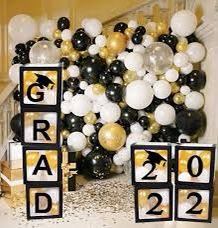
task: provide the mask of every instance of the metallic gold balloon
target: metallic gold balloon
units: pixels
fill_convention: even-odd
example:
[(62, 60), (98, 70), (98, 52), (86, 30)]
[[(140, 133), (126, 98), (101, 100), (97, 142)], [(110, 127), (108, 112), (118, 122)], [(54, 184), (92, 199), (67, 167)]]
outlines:
[(160, 125), (156, 122), (154, 122), (149, 126), (148, 130), (153, 134), (154, 134), (158, 133), (160, 129)]
[(135, 165), (138, 166), (143, 166), (143, 164), (147, 158), (148, 156), (148, 155), (145, 150), (139, 150), (135, 151)]
[(171, 85), (171, 92), (174, 94), (179, 92), (180, 91), (180, 87), (176, 82), (172, 82)]
[(202, 151), (199, 156), (200, 156), (201, 160), (202, 158), (203, 166), (204, 168), (208, 168), (210, 166), (211, 158), (211, 153), (212, 152), (208, 151), (204, 150), (206, 151)]
[(180, 93), (176, 93), (173, 97), (173, 99), (174, 103), (179, 105), (184, 103), (185, 99), (185, 96), (184, 95)]
[(126, 139), (126, 133), (123, 127), (120, 125), (116, 123), (107, 123), (101, 128), (98, 134), (99, 142), (101, 146), (107, 150), (112, 151), (116, 151), (120, 149), (125, 143)]
[(139, 190), (138, 193), (138, 203), (140, 208), (142, 208), (146, 206), (148, 201), (147, 200), (148, 195), (150, 194), (150, 190), (146, 189), (147, 190)]
[(49, 213), (52, 215), (58, 215), (59, 213), (59, 204), (58, 203), (54, 203), (53, 202), (52, 207)]
[(109, 51), (111, 53), (117, 54), (125, 50), (126, 48), (127, 41), (126, 37), (123, 33), (117, 32), (112, 32), (109, 36), (107, 40), (107, 44), (106, 44)]
[(155, 39), (158, 37), (158, 33), (155, 31), (154, 31), (149, 34)]
[(131, 38), (134, 33), (134, 29), (129, 27), (125, 29), (124, 34), (129, 38)]
[(186, 51), (188, 47), (188, 43), (183, 41), (179, 41), (177, 45), (176, 44), (176, 48), (177, 52), (185, 52)]
[(124, 82), (128, 84), (133, 81), (137, 79), (137, 75), (135, 71), (132, 71), (128, 70), (124, 73), (123, 78)]
[(61, 31), (58, 29), (56, 29), (53, 33), (54, 40), (55, 39), (60, 39), (61, 37)]
[(158, 79), (161, 80), (166, 80), (166, 78), (164, 74), (163, 75), (159, 75)]
[(62, 70), (62, 80), (67, 80), (69, 77), (69, 72), (66, 70)]
[(51, 169), (55, 169), (57, 168), (58, 156), (58, 155), (56, 150), (49, 150), (45, 152), (46, 157), (48, 161), (49, 165), (51, 168)]
[(106, 90), (104, 86), (99, 83), (95, 84), (94, 84), (92, 88), (93, 93), (97, 95), (99, 95), (105, 92), (105, 90)]
[(162, 22), (158, 22), (156, 26), (156, 31), (158, 34), (159, 35), (164, 34), (168, 32), (168, 28), (166, 23)]
[(80, 53), (79, 52), (75, 50), (71, 50), (69, 54), (68, 55), (70, 60), (73, 61), (77, 61), (80, 57)]
[(96, 114), (92, 112), (89, 112), (88, 114), (84, 116), (84, 122), (87, 124), (95, 124), (97, 119)]
[(35, 151), (30, 151), (26, 153), (26, 162), (27, 166), (32, 166), (36, 164), (39, 159), (39, 152)]
[(111, 56), (109, 56), (106, 58), (106, 62), (109, 66), (115, 59), (115, 57)]
[(100, 48), (99, 52), (99, 56), (104, 59), (105, 59), (109, 56), (109, 52), (107, 48), (105, 47), (101, 47), (103, 48)]
[(125, 101), (121, 101), (120, 103), (119, 101), (119, 106), (122, 108), (126, 107), (127, 105)]
[(61, 50), (64, 55), (65, 55), (69, 54), (73, 49), (73, 46), (71, 41), (70, 40), (66, 40), (62, 42), (61, 45)]
[(63, 139), (67, 139), (70, 134), (70, 132), (66, 129), (65, 129), (61, 131), (61, 136), (62, 134)]
[(149, 119), (149, 121), (154, 122), (155, 118), (153, 113), (145, 113), (146, 117), (150, 118)]

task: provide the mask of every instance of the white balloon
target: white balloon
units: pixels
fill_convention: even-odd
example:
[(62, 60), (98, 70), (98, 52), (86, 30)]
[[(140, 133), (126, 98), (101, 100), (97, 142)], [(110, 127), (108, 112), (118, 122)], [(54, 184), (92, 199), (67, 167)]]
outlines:
[(153, 73), (148, 73), (144, 76), (143, 80), (147, 81), (149, 84), (153, 85), (157, 80), (157, 76)]
[(187, 54), (182, 52), (178, 52), (180, 53), (176, 53), (174, 57), (174, 64), (178, 67), (183, 67), (187, 65), (188, 63), (189, 58)]
[(143, 65), (143, 57), (140, 53), (134, 52), (130, 52), (126, 57), (124, 61), (125, 67), (129, 70), (133, 71), (137, 71), (141, 69)]
[(72, 113), (76, 115), (77, 116), (84, 116), (89, 112), (92, 110), (92, 106), (93, 106), (92, 102), (88, 96), (82, 94), (78, 94), (74, 96), (71, 100), (71, 109)]
[(118, 156), (118, 154), (115, 154), (113, 157), (113, 163), (116, 165), (123, 165), (124, 162), (123, 162), (121, 157)]
[(98, 54), (99, 50), (99, 46), (95, 45), (97, 44), (93, 44), (89, 46), (88, 51), (90, 55), (94, 55)]
[(146, 47), (147, 47), (154, 42), (154, 38), (150, 35), (145, 35), (143, 36), (142, 45)]
[(142, 133), (143, 132), (143, 128), (138, 122), (134, 122), (136, 123), (133, 123), (130, 127), (131, 132), (134, 133)]
[(186, 65), (180, 68), (180, 71), (181, 73), (186, 75), (192, 72), (193, 68), (193, 67), (192, 63), (187, 63)]
[(64, 92), (63, 96), (65, 101), (70, 101), (71, 100), (73, 96), (72, 92), (68, 91), (67, 91), (65, 92)]
[(92, 37), (95, 37), (99, 35), (102, 31), (102, 24), (98, 19), (94, 18), (89, 18), (85, 20), (84, 26), (85, 32)]
[(32, 47), (29, 54), (30, 62), (34, 64), (49, 64), (58, 63), (59, 61), (60, 56), (60, 52), (58, 48), (50, 41), (40, 41), (36, 43), (32, 46)]
[(136, 109), (138, 110), (143, 109), (150, 105), (153, 99), (153, 91), (150, 85), (150, 84), (143, 80), (136, 80), (127, 85), (126, 89), (126, 93), (125, 100), (126, 102), (131, 108)]
[[(93, 104), (92, 111), (92, 112), (97, 113), (99, 113), (102, 107), (103, 106), (95, 101)], [(105, 123), (105, 122), (103, 119), (102, 121)]]
[(172, 124), (175, 120), (176, 114), (175, 110), (172, 105), (166, 104), (161, 104), (156, 108), (154, 113), (155, 119), (157, 122), (158, 123), (162, 125), (167, 125)]
[(94, 125), (90, 124), (85, 124), (82, 129), (82, 131), (84, 135), (89, 136), (95, 132), (95, 130)]
[(204, 46), (201, 43), (197, 42), (193, 42), (188, 45), (188, 49), (186, 51), (187, 55), (188, 54), (190, 62), (195, 63), (197, 63), (203, 60), (205, 56), (206, 51)]
[(146, 70), (147, 69), (144, 68), (140, 69), (140, 70), (136, 72), (138, 77), (140, 77), (140, 78), (144, 76), (145, 76)]
[(123, 85), (123, 81), (121, 77), (117, 76), (116, 78), (115, 76), (115, 80), (114, 78), (113, 82), (118, 84)]
[(182, 142), (180, 141), (185, 140), (188, 142), (191, 142), (191, 137), (188, 135), (184, 134), (180, 134), (178, 138), (178, 142)]
[(159, 80), (155, 82), (153, 86), (154, 94), (157, 98), (161, 99), (165, 99), (166, 98), (171, 94), (171, 87), (170, 83), (165, 80)]
[(11, 18), (9, 22), (8, 27), (9, 36), (10, 36), (12, 40), (16, 41), (16, 43), (22, 43), (26, 42), (35, 38), (37, 34), (37, 25), (35, 21), (31, 16), (23, 14), (19, 14), (21, 15), (17, 15)]
[(124, 61), (124, 60), (128, 54), (128, 52), (126, 51), (119, 53), (117, 59), (123, 61)]
[(69, 73), (70, 77), (78, 77), (80, 74), (80, 70), (78, 66), (74, 65), (70, 65), (67, 69), (67, 70)]
[(188, 10), (182, 10), (177, 12), (172, 16), (170, 24), (170, 26), (173, 32), (180, 36), (186, 37), (187, 36), (191, 35), (195, 30), (197, 26), (197, 19), (195, 15), (192, 11)]
[(192, 109), (197, 110), (203, 107), (204, 103), (204, 98), (202, 94), (196, 91), (194, 91), (190, 92), (190, 93), (186, 95), (185, 102), (185, 104), (188, 109)]
[(104, 47), (106, 44), (107, 40), (105, 36), (103, 35), (98, 35), (95, 39), (95, 44), (99, 47)]
[(62, 40), (67, 41), (67, 40), (71, 40), (73, 34), (71, 30), (69, 29), (65, 29), (61, 32), (61, 36)]
[(133, 49), (135, 45), (132, 41), (131, 39), (127, 41), (127, 48), (129, 49)]
[(123, 163), (129, 161), (130, 159), (130, 151), (126, 149), (128, 148), (124, 147), (120, 149), (117, 153), (118, 157), (122, 160)]
[(55, 21), (53, 20), (47, 20), (45, 21), (40, 24), (40, 30), (41, 36), (45, 37), (49, 39), (53, 39), (53, 33), (56, 28), (56, 26), (57, 26)]
[(145, 134), (131, 133), (130, 133), (127, 138), (126, 141), (126, 147), (129, 151), (131, 149), (131, 145), (135, 144), (136, 143), (140, 143), (147, 142), (149, 141), (146, 135)]
[(79, 85), (80, 89), (84, 90), (88, 87), (88, 83), (85, 81), (81, 81)]
[(103, 106), (104, 105), (108, 103), (109, 102), (110, 102), (107, 97), (105, 93), (105, 92), (97, 96), (97, 98), (96, 102), (101, 105)]
[(97, 100), (98, 96), (99, 95), (96, 95), (93, 91), (93, 86), (95, 85), (92, 84), (90, 85), (88, 85), (85, 90), (84, 94), (90, 98), (92, 100)]
[(142, 46), (144, 45), (142, 45), (138, 44), (140, 45), (135, 45), (133, 49), (133, 52), (137, 52), (141, 54), (144, 54), (145, 50), (146, 49)]
[(16, 64), (12, 65), (9, 69), (9, 77), (14, 83), (19, 84), (20, 82), (20, 67), (23, 65), (21, 64)]
[(179, 75), (178, 71), (174, 69), (170, 69), (166, 71), (165, 76), (167, 80), (167, 81), (172, 82), (174, 82), (178, 79)]
[(109, 123), (110, 122), (115, 122), (119, 120), (121, 114), (121, 110), (119, 106), (115, 103), (110, 102), (105, 104), (104, 104), (100, 111), (100, 116), (104, 121)]
[(143, 131), (143, 135), (145, 135), (149, 142), (150, 140), (151, 142), (152, 136), (153, 135), (149, 132), (151, 131), (145, 130)]
[(14, 56), (17, 55), (15, 51), (15, 49), (16, 43), (12, 40), (10, 40), (9, 43), (8, 48), (10, 55)]
[(86, 149), (85, 147), (84, 151), (83, 149), (81, 153), (83, 157), (86, 157), (91, 151), (91, 149), (87, 147)]
[(62, 113), (67, 114), (69, 114), (71, 111), (70, 102), (68, 101), (62, 101), (61, 105), (61, 109)]
[(136, 29), (134, 28), (137, 28), (138, 24), (136, 20), (130, 20), (128, 23), (128, 27)]
[(80, 132), (73, 132), (68, 136), (67, 141), (68, 147), (70, 152), (75, 152), (83, 150), (86, 146), (87, 145), (87, 141), (85, 135)]
[(191, 91), (190, 87), (185, 85), (183, 85), (182, 87), (181, 85), (180, 92), (184, 95), (188, 95)]

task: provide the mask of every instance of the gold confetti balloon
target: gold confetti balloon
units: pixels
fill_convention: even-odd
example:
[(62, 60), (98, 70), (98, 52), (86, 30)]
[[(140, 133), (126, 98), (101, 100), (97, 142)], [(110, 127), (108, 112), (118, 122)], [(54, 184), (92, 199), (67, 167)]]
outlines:
[(39, 159), (39, 152), (35, 151), (30, 151), (32, 152), (27, 152), (26, 155), (26, 162), (27, 166), (32, 166), (36, 164)]
[(70, 134), (70, 133), (67, 129), (63, 129), (65, 130), (62, 130), (61, 134), (63, 138), (63, 139), (67, 139)]
[(154, 122), (149, 126), (148, 130), (153, 134), (154, 134), (158, 133), (160, 129), (160, 125), (156, 122)]
[(112, 151), (116, 151), (120, 149), (125, 143), (126, 139), (126, 133), (123, 127), (120, 125), (116, 123), (107, 123), (101, 128), (98, 134), (99, 141), (101, 146), (107, 150)]
[(176, 82), (172, 82), (171, 85), (171, 92), (174, 94), (179, 92), (180, 91), (180, 87)]

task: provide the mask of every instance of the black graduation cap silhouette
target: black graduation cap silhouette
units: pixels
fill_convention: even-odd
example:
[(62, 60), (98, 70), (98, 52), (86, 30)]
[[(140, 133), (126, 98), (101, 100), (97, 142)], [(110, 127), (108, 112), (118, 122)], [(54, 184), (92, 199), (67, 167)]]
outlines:
[(47, 76), (35, 73), (36, 76), (38, 77), (36, 82), (37, 82), (41, 85), (48, 88), (52, 89), (55, 83), (47, 77)]
[(160, 154), (155, 152), (149, 151), (146, 150), (146, 151), (148, 154), (148, 161), (153, 164), (156, 165), (156, 164), (160, 164), (161, 161), (164, 161), (165, 163), (162, 165), (165, 166), (166, 162), (166, 160), (165, 158), (160, 155)]

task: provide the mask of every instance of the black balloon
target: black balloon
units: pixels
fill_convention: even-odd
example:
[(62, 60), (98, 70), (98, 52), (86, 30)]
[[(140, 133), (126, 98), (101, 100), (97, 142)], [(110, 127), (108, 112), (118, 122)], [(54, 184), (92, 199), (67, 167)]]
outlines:
[(102, 149), (97, 150), (93, 149), (85, 158), (84, 166), (85, 165), (87, 172), (88, 175), (94, 177), (92, 178), (102, 179), (110, 175), (110, 170), (112, 165), (112, 161), (110, 157), (107, 155), (106, 151), (100, 150)]
[(142, 33), (134, 33), (131, 39), (133, 43), (137, 45), (137, 44), (141, 44), (143, 37), (144, 36), (140, 34)]
[(105, 70), (106, 64), (103, 59), (100, 58), (96, 56), (94, 57), (89, 57), (91, 56), (87, 57), (82, 61), (81, 71), (81, 75), (84, 80), (90, 84), (93, 84), (98, 82), (100, 73), (101, 73)]
[(61, 63), (64, 69), (67, 69), (68, 68), (70, 64), (70, 60), (66, 57), (62, 57), (59, 61), (59, 63)]
[(137, 110), (130, 108), (132, 107), (127, 106), (125, 107), (121, 110), (121, 115), (120, 120), (121, 124), (125, 126), (129, 126), (136, 121), (137, 121), (138, 117), (138, 113)]
[(166, 44), (171, 47), (171, 48), (175, 53), (176, 49), (176, 46), (178, 42), (178, 38), (177, 37), (173, 35), (169, 35), (166, 40)]
[(72, 113), (65, 115), (63, 121), (63, 122), (66, 127), (70, 132), (81, 131), (82, 131), (82, 129), (85, 124), (83, 120), (83, 118), (77, 116)]
[(160, 42), (167, 43), (168, 34), (161, 34), (158, 38), (159, 43)]
[(12, 130), (15, 134), (16, 135), (20, 138), (22, 133), (21, 117), (21, 114), (19, 113), (15, 115), (11, 120), (10, 125)]
[(179, 130), (183, 133), (189, 135), (193, 135), (197, 134), (197, 135), (201, 134), (205, 127), (206, 123), (206, 119), (205, 115), (202, 111), (190, 110), (185, 110), (180, 112), (179, 112), (176, 117), (176, 125)]
[(26, 42), (26, 49), (29, 51), (36, 42), (34, 40), (30, 40)]
[(182, 86), (183, 85), (187, 85), (188, 79), (187, 75), (183, 74), (179, 74), (179, 77), (177, 81), (176, 81), (178, 85)]
[(91, 134), (89, 137), (89, 142), (93, 145), (98, 145), (99, 143), (98, 137), (98, 133), (94, 132), (96, 133)]
[(24, 52), (26, 52), (26, 48), (25, 44), (21, 43), (20, 43), (16, 45), (15, 48), (15, 53), (19, 55)]
[(106, 70), (100, 73), (99, 78), (99, 83), (103, 85), (107, 85), (113, 82), (114, 77), (110, 71), (109, 69), (107, 70)]
[(144, 26), (138, 26), (135, 31), (135, 33), (138, 33), (142, 35), (143, 36), (146, 32), (146, 30)]
[(84, 94), (84, 90), (80, 89), (82, 88), (77, 88), (77, 89), (73, 91), (73, 96), (75, 96), (77, 94)]
[(178, 136), (179, 138), (180, 133), (177, 128), (174, 128), (170, 126), (162, 126), (160, 130), (161, 137), (163, 140), (163, 141), (167, 142), (171, 142), (176, 143), (178, 140)]
[(26, 52), (21, 52), (19, 55), (19, 60), (21, 64), (26, 64), (30, 62), (28, 53)]
[(188, 41), (188, 43), (197, 42), (199, 42), (198, 38), (196, 37), (194, 33), (186, 37)]
[(63, 31), (65, 29), (69, 29), (70, 27), (70, 23), (69, 19), (65, 17), (62, 17), (58, 19), (57, 26), (59, 30)]
[(112, 83), (108, 85), (106, 89), (106, 92), (105, 92), (108, 99), (113, 102), (118, 102), (122, 101), (123, 89), (121, 85), (117, 83)]
[(74, 33), (73, 37), (72, 38), (73, 47), (77, 50), (80, 51), (85, 51), (91, 43), (91, 39), (85, 32), (81, 31), (79, 32)]
[(123, 62), (119, 60), (114, 60), (110, 65), (109, 67), (112, 74), (121, 76), (126, 70), (126, 68)]
[(66, 86), (68, 89), (73, 90), (77, 89), (79, 87), (79, 83), (80, 83), (79, 79), (74, 77), (69, 77), (66, 81)]
[(101, 122), (99, 122), (95, 124), (94, 127), (96, 132), (98, 132), (101, 128), (103, 125)]
[(20, 101), (20, 91), (18, 90), (16, 90), (13, 95), (14, 100), (19, 101)]
[(55, 46), (59, 48), (61, 47), (61, 43), (64, 41), (61, 39), (56, 39), (54, 42)]
[(149, 121), (148, 117), (144, 116), (141, 116), (138, 121), (145, 131), (146, 130), (147, 130), (149, 126)]
[(188, 83), (187, 83), (189, 87), (193, 90), (197, 91), (203, 89), (205, 87), (206, 81), (206, 75), (204, 71), (200, 70), (193, 70), (187, 77), (188, 79)]
[(20, 61), (19, 56), (15, 56), (15, 58), (14, 56), (11, 63), (12, 65), (20, 63)]
[(39, 37), (37, 41), (46, 41), (50, 40), (46, 37), (40, 37), (40, 39)]
[(116, 24), (114, 28), (114, 32), (119, 32), (124, 33), (125, 29), (129, 27), (128, 26), (127, 24), (123, 22), (120, 22)]

